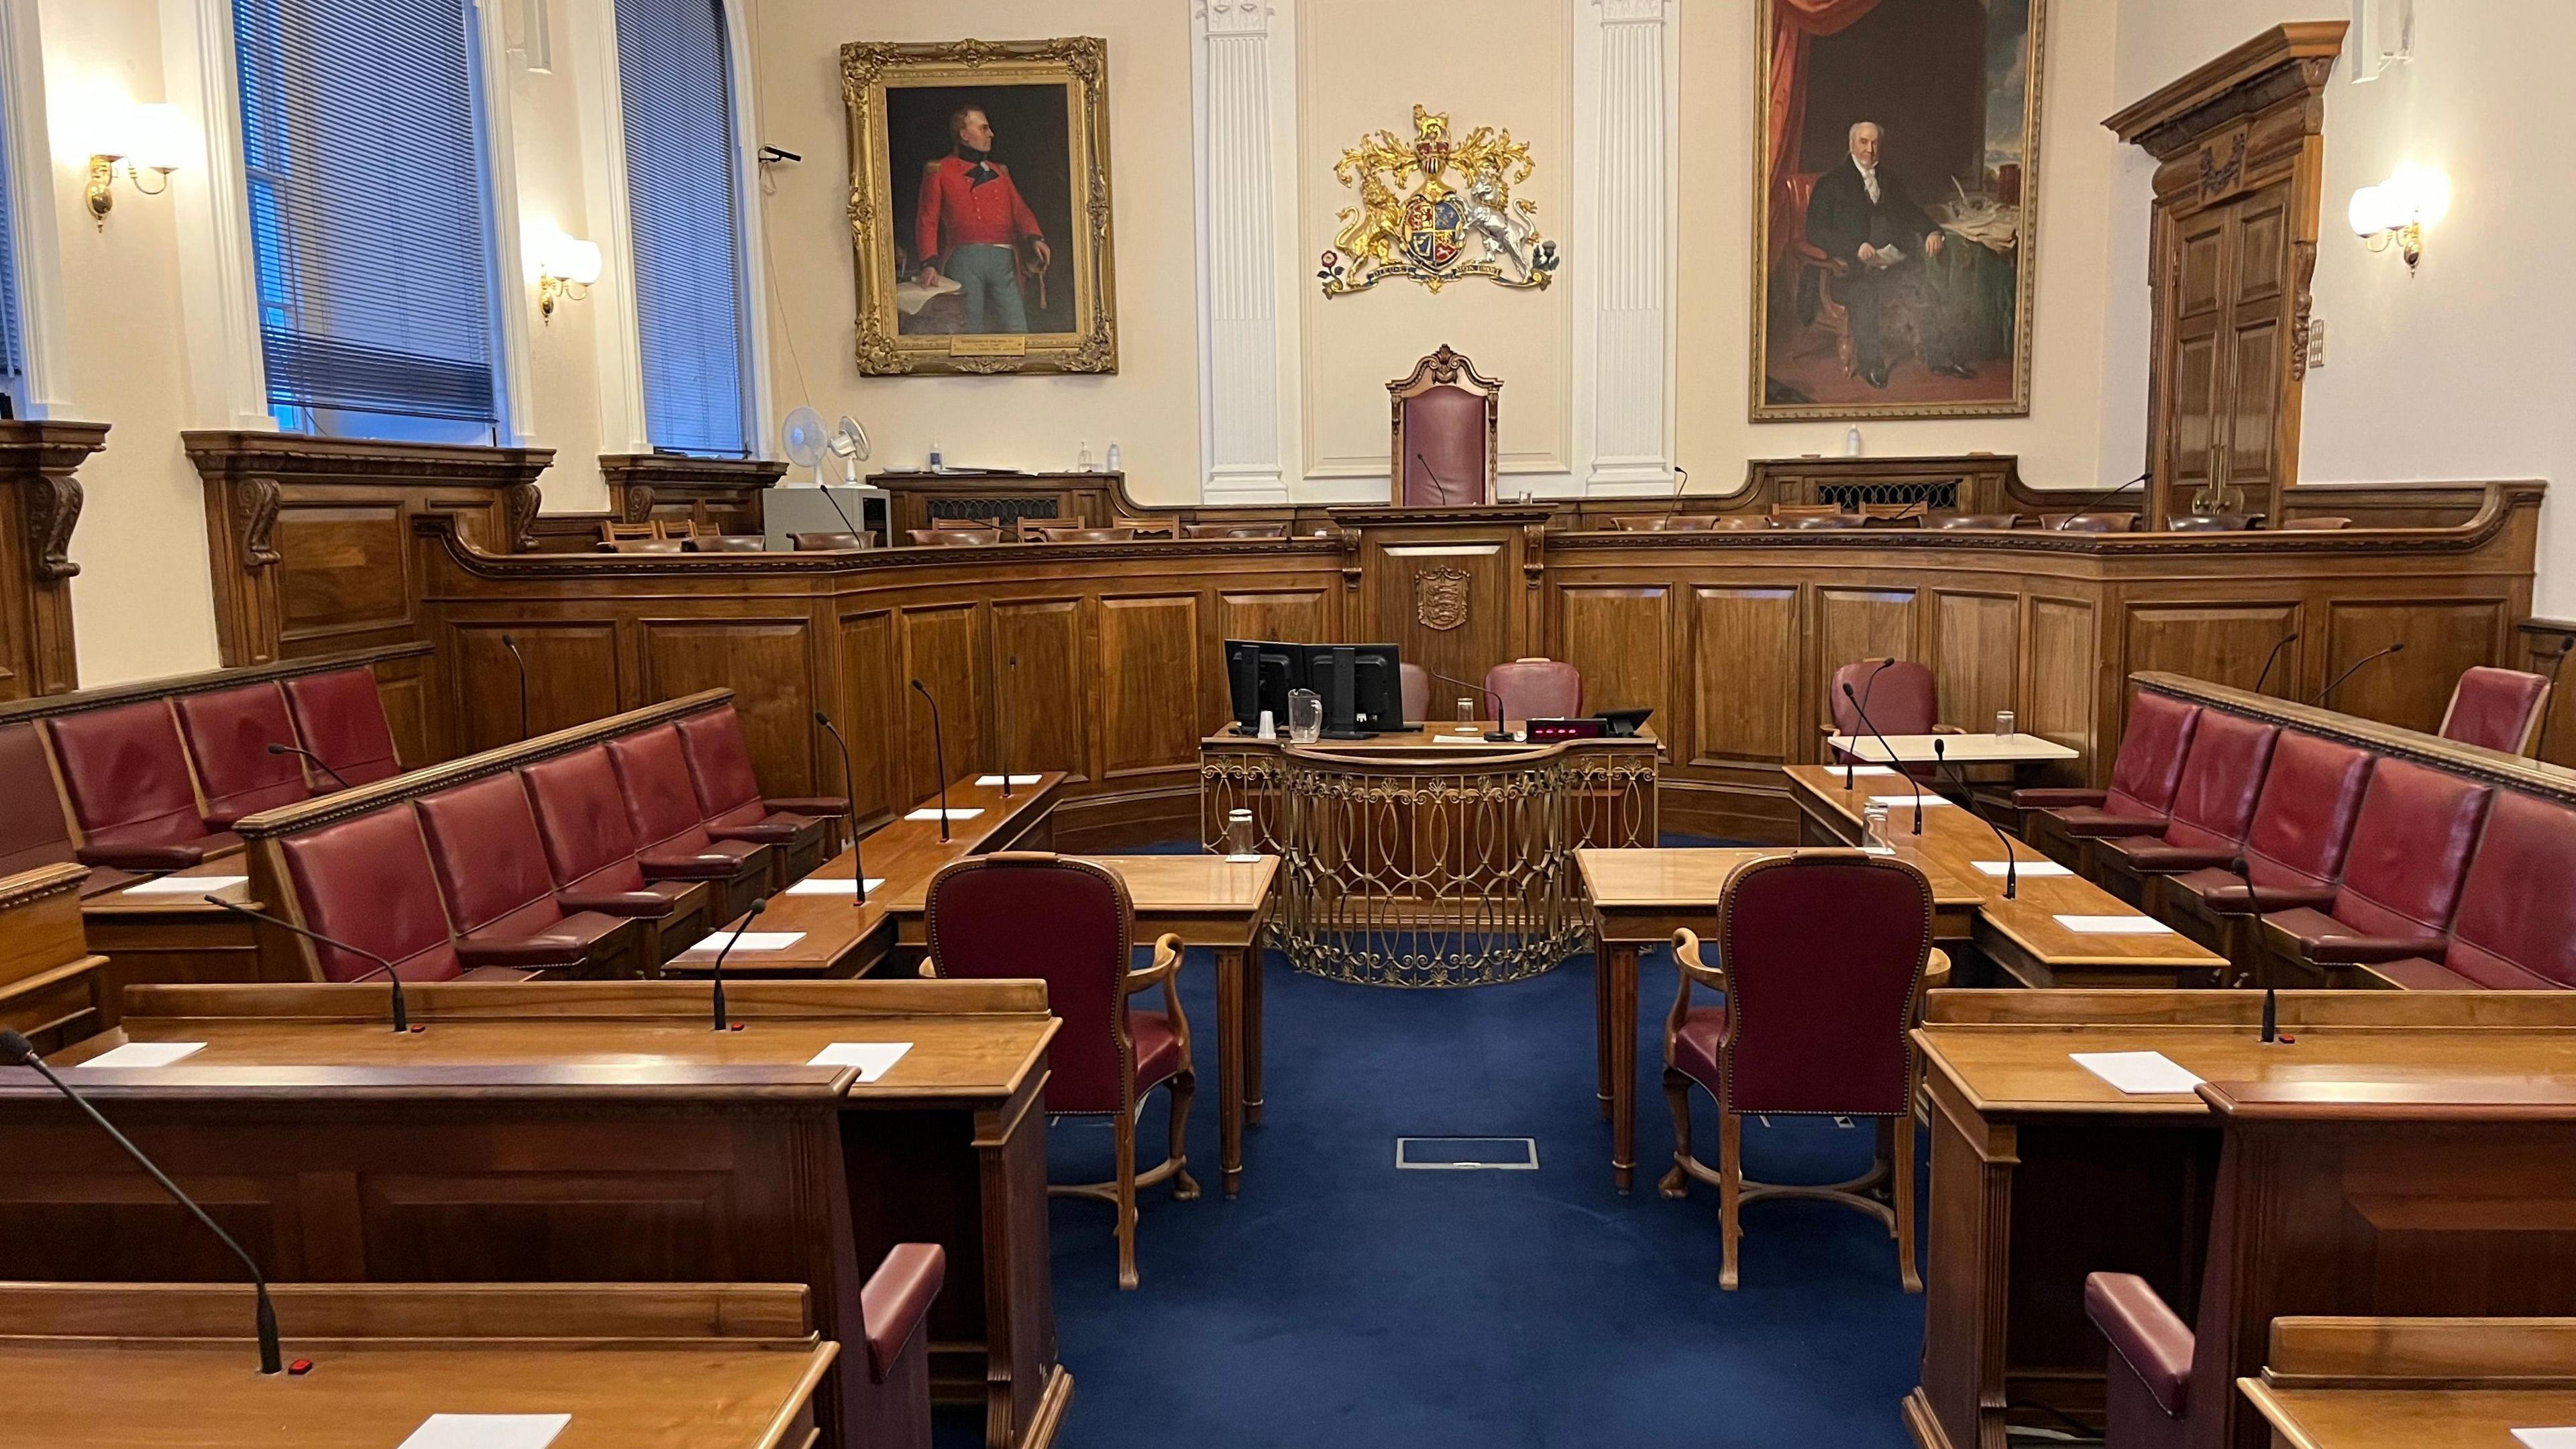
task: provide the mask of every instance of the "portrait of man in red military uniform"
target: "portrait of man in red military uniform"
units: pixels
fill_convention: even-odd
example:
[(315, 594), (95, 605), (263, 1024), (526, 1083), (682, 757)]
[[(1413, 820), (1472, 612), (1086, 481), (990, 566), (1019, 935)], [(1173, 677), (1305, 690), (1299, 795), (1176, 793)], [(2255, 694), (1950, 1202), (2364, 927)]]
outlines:
[(1039, 222), (1015, 182), (1008, 166), (993, 159), (994, 128), (987, 112), (979, 106), (959, 106), (949, 117), (950, 153), (923, 166), (914, 226), (918, 284), (934, 291), (945, 291), (944, 282), (955, 284), (962, 313), (960, 332), (1023, 334), (1031, 329), (1023, 283), (1042, 280), (1052, 263), (1052, 251)]

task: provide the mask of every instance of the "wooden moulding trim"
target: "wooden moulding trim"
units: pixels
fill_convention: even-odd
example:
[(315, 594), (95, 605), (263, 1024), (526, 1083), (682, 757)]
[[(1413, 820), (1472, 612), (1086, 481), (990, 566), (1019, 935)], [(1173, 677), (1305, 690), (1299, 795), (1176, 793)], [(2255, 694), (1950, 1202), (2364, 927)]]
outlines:
[(952, 547), (893, 548), (830, 552), (623, 554), (530, 553), (494, 556), (464, 540), (452, 516), (425, 513), (413, 519), (414, 534), (443, 542), (450, 559), (462, 570), (477, 577), (514, 579), (666, 574), (833, 574), (974, 564), (1025, 564), (1035, 558), (1053, 562), (1093, 562), (1169, 556), (1177, 560), (1244, 555), (1339, 556), (1343, 547), (1340, 538), (1294, 538), (1261, 540), (1173, 539), (1093, 544), (1005, 544)]
[(90, 872), (88, 867), (76, 863), (66, 862), (43, 866), (0, 878), (0, 912), (12, 911), (52, 896), (75, 891)]
[(424, 640), (266, 664), (214, 670), (31, 698), (0, 705), (0, 725), (79, 712), (146, 700), (194, 695), (263, 682), (276, 681), (411, 658), (427, 658), (434, 647)]
[(2576, 1122), (2576, 1086), (2549, 1078), (2462, 1075), (2428, 1080), (2300, 1082), (2288, 1081), (2203, 1083), (2197, 1094), (2224, 1118), (2242, 1122), (2286, 1124), (2420, 1122), (2477, 1126)]
[[(2259, 1026), (2264, 998), (2253, 992), (2178, 990), (2055, 989), (2043, 992), (2006, 988), (1945, 990), (1927, 998), (1924, 1026), (1945, 1032), (1990, 1027), (2017, 1030), (2034, 1026), (2179, 1027), (2250, 1031)], [(2488, 1029), (2505, 1031), (2576, 1030), (2576, 993), (2549, 991), (2406, 992), (2333, 990), (2284, 990), (2275, 994), (2280, 1024), (2318, 1029)]]
[(552, 462), (554, 449), (430, 444), (401, 444), (289, 434), (227, 430), (186, 432), (181, 435), (188, 455), (207, 482), (252, 475), (303, 486), (380, 486), (388, 482), (433, 486), (501, 488), (534, 481)]
[(2275, 25), (2123, 109), (2102, 122), (2124, 142), (2146, 144), (2150, 132), (2192, 120), (2197, 113), (2275, 70), (2305, 60), (2339, 57), (2348, 25), (2343, 21), (2304, 21)]
[(252, 815), (238, 822), (234, 831), (248, 842), (296, 834), (587, 747), (708, 710), (732, 706), (733, 690), (718, 688), (639, 708), (437, 765), (406, 772), (375, 783)]
[[(810, 1347), (810, 1291), (801, 1284), (442, 1284), (278, 1283), (270, 1289), (295, 1326), (296, 1345), (402, 1338), (666, 1344), (673, 1340), (719, 1339), (753, 1346)], [(0, 1319), (13, 1339), (52, 1335), (80, 1339), (198, 1340), (239, 1338), (244, 1289), (232, 1284), (19, 1284), (0, 1285)]]
[(2169, 673), (2141, 672), (2131, 678), (2139, 689), (2302, 732), (2576, 808), (2576, 771), (2367, 719)]
[[(728, 982), (728, 1011), (738, 1017), (774, 1020), (1010, 1014), (1040, 1019), (1048, 1014), (1044, 982), (1035, 980), (934, 979)], [(703, 981), (555, 981), (535, 997), (513, 983), (473, 982), (424, 983), (405, 988), (413, 1013), (457, 1020), (521, 1020), (538, 1016), (604, 1020), (705, 1019), (708, 1004)], [(127, 989), (124, 1016), (156, 1020), (374, 1022), (383, 1019), (382, 991), (370, 983), (352, 991), (342, 984), (291, 983), (223, 986), (139, 984)]]
[[(857, 1076), (857, 1069), (795, 1065), (737, 1066), (658, 1064), (650, 1068), (496, 1063), (470, 1066), (408, 1067), (177, 1067), (132, 1074), (138, 1081), (85, 1085), (87, 1095), (127, 1102), (205, 1102), (211, 1094), (234, 1106), (257, 1107), (251, 1119), (263, 1121), (271, 1108), (313, 1104), (318, 1096), (346, 1105), (452, 1103), (464, 1095), (494, 1101), (711, 1103), (754, 1102), (811, 1110), (836, 1108)], [(41, 1083), (0, 1085), (0, 1103), (54, 1100), (53, 1088)]]
[(602, 454), (597, 458), (604, 477), (611, 486), (626, 481), (645, 482), (657, 490), (737, 491), (772, 487), (790, 466), (783, 460), (707, 458), (650, 453), (646, 454)]
[(2518, 628), (2522, 633), (2548, 638), (2576, 635), (2576, 622), (2534, 616), (2520, 621)]

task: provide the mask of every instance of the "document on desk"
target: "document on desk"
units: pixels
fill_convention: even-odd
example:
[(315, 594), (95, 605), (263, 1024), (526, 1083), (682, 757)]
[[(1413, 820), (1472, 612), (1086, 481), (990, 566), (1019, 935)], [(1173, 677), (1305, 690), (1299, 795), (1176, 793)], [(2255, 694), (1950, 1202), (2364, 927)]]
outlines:
[(1893, 768), (1885, 765), (1870, 765), (1847, 766), (1838, 765), (1833, 767), (1835, 774), (1846, 774), (1862, 778), (1891, 776), (1898, 772)]
[[(2049, 860), (2017, 859), (2010, 863), (2010, 873), (2021, 879), (2030, 879), (2067, 876), (2072, 873), (2065, 865)], [(2000, 860), (1979, 860), (1974, 863), (1976, 868), (1986, 876), (2000, 878), (2008, 874), (2008, 863)]]
[(786, 950), (804, 938), (805, 932), (742, 932), (737, 941), (733, 931), (719, 931), (710, 934), (689, 949), (689, 954), (723, 951), (729, 941), (735, 953)]
[[(809, 878), (792, 883), (785, 893), (790, 895), (853, 896), (856, 892), (856, 882), (848, 878), (830, 879)], [(885, 878), (867, 878), (866, 887), (871, 893), (885, 884)]]
[(249, 878), (245, 875), (214, 875), (210, 876), (168, 876), (137, 882), (125, 888), (127, 895), (181, 895), (198, 896), (217, 893), (245, 884)]
[(400, 1445), (398, 1449), (546, 1449), (570, 1423), (570, 1414), (432, 1414)]
[[(904, 818), (909, 821), (938, 822), (942, 812), (937, 807), (926, 807), (908, 813)], [(948, 820), (959, 821), (973, 819), (983, 813), (982, 807), (952, 808), (946, 811)]]
[(808, 1065), (857, 1067), (863, 1084), (876, 1082), (911, 1049), (913, 1043), (832, 1042), (808, 1061)]
[[(1009, 778), (1009, 783), (1014, 786), (1036, 784), (1043, 778), (1037, 773), (1023, 774), (1014, 773)], [(986, 774), (978, 777), (975, 782), (980, 787), (1000, 787), (1005, 783), (1001, 774)]]
[(2536, 1427), (2511, 1430), (2513, 1438), (2525, 1449), (2576, 1449), (2576, 1427)]
[[(1891, 794), (1873, 794), (1871, 798), (1888, 804), (1895, 809), (1910, 810), (1916, 802), (1917, 796), (1910, 794), (1899, 795)], [(1927, 809), (1952, 806), (1954, 802), (1927, 788), (1920, 793), (1920, 803)]]
[(202, 1049), (207, 1044), (203, 1042), (127, 1042), (79, 1064), (85, 1068), (155, 1068), (170, 1065)]
[(2152, 935), (2171, 934), (2170, 928), (2151, 918), (2137, 915), (2102, 915), (2058, 914), (2053, 917), (2062, 927), (2077, 934), (2102, 935)]
[(2135, 1052), (2070, 1053), (2071, 1060), (2125, 1094), (2185, 1093), (2193, 1091), (2203, 1080), (2159, 1052), (2139, 1051)]

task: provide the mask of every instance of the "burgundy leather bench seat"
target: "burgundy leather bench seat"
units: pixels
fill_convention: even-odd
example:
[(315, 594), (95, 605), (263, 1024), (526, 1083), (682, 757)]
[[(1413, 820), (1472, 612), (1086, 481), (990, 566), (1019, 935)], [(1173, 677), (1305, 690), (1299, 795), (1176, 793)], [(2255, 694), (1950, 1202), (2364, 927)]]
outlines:
[(182, 740), (166, 701), (153, 700), (43, 719), (75, 821), (84, 838), (75, 856), (82, 862), (141, 872), (185, 869), (240, 845), (239, 837), (216, 829), (201, 813)]
[(2164, 899), (2169, 906), (2196, 907), (2212, 915), (2242, 916), (2296, 908), (2321, 908), (2331, 904), (2375, 758), (2370, 753), (2295, 730), (2280, 734), (2242, 850), (2244, 875), (2219, 864), (2196, 869), (2166, 880)]
[(372, 669), (363, 666), (285, 680), (284, 691), (299, 734), (305, 746), (352, 787), (394, 776), (402, 771)]
[(691, 922), (705, 926), (711, 890), (702, 881), (670, 872), (670, 861), (649, 866), (639, 858), (638, 845), (604, 747), (593, 747), (524, 767), (518, 773), (526, 789), (560, 903), (567, 909), (649, 919), (658, 923), (655, 953), (659, 960), (693, 945), (697, 937), (686, 933)]
[(731, 920), (767, 893), (771, 853), (768, 846), (742, 839), (720, 840), (708, 834), (677, 730), (665, 725), (610, 739), (604, 747), (649, 875), (658, 861), (666, 873), (722, 883), (724, 919)]
[(781, 888), (817, 868), (834, 841), (830, 822), (849, 816), (849, 801), (831, 797), (768, 798), (762, 795), (737, 711), (729, 707), (687, 716), (675, 723), (707, 831), (714, 838), (772, 845), (776, 852), (775, 886)]
[(461, 947), (490, 954), (496, 959), (560, 966), (567, 950), (594, 973), (612, 975), (639, 975), (644, 932), (629, 918), (596, 911), (567, 912), (558, 898), (524, 786), (516, 774), (502, 774), (429, 795), (416, 803), (422, 832)]
[[(33, 722), (0, 726), (0, 801), (9, 802), (0, 811), (0, 876), (75, 860), (75, 847), (62, 811), (51, 807), (58, 792), (44, 744)], [(121, 883), (123, 873), (94, 871), (93, 875), (114, 874)]]
[(2238, 854), (2254, 814), (2279, 733), (2277, 727), (2243, 717), (2203, 711), (2164, 828), (2154, 834), (2108, 835), (2091, 840), (2088, 848), (2101, 883), (2139, 904), (2149, 904), (2140, 877), (2226, 864)]
[(2321, 978), (2338, 974), (2333, 968), (2411, 958), (2441, 959), (2465, 871), (2492, 793), (2490, 787), (2404, 760), (2381, 758), (2374, 767), (2355, 821), (2342, 878), (2331, 901), (2322, 907), (2300, 906), (2264, 915), (2263, 934), (2271, 949)]
[(271, 681), (203, 694), (178, 696), (172, 701), (206, 801), (205, 818), (210, 824), (227, 830), (244, 816), (312, 797), (300, 757), (270, 752), (270, 744), (298, 745), (283, 691)]
[[(551, 960), (530, 960), (527, 952), (497, 952), (460, 945), (455, 938), (414, 809), (405, 803), (278, 840), (281, 853), (305, 926), (387, 959), (407, 982), (459, 979), (524, 979), (532, 966), (579, 963), (581, 950), (568, 947)], [(382, 974), (377, 961), (318, 941), (312, 944), (326, 981), (347, 982)]]
[(2155, 834), (2165, 828), (2203, 712), (2199, 706), (2147, 692), (2135, 693), (2108, 790), (2038, 788), (2015, 791), (2015, 808), (2037, 814), (2028, 827), (2035, 844), (2051, 833), (2064, 842), (2121, 834)]
[(2576, 809), (2510, 791), (2499, 791), (2495, 797), (2460, 889), (2447, 947), (2436, 960), (2429, 953), (2371, 965), (2369, 972), (2407, 989), (2576, 989)]

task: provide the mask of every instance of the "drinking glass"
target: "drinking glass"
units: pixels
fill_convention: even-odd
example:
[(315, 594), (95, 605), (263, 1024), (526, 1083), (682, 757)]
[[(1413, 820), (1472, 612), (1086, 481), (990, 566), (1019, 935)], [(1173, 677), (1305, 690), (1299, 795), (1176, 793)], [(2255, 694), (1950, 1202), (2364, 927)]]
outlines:
[(1236, 808), (1228, 811), (1226, 836), (1228, 856), (1237, 859), (1255, 858), (1258, 854), (1252, 812), (1246, 808)]
[(1868, 854), (1894, 854), (1894, 847), (1888, 833), (1889, 805), (1885, 799), (1873, 797), (1864, 807), (1864, 840), (1861, 848)]
[(1478, 735), (1477, 720), (1473, 699), (1461, 696), (1456, 702), (1456, 715), (1457, 727), (1454, 733), (1462, 737)]
[(2017, 732), (2016, 714), (2011, 710), (1998, 710), (1995, 715), (1994, 732), (1999, 738), (2009, 738)]

